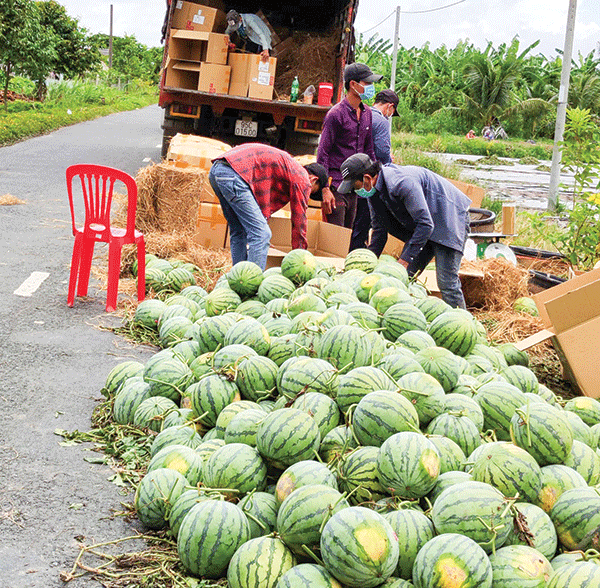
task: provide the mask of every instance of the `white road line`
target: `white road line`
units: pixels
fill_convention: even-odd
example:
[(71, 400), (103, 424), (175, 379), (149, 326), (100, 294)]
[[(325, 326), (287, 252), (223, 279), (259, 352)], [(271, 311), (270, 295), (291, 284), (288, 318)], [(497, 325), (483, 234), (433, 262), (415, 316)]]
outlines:
[(48, 278), (50, 274), (45, 272), (34, 271), (13, 293), (18, 296), (29, 297), (36, 291), (46, 278)]
[(155, 148), (162, 148), (162, 144), (157, 144)]
[(151, 158), (148, 157), (143, 159), (143, 163), (146, 163), (151, 161)]

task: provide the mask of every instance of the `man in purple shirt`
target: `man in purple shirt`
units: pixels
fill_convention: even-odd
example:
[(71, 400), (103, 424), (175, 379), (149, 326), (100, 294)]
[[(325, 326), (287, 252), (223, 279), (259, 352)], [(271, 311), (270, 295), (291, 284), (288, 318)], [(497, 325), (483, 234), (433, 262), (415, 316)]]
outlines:
[(356, 194), (352, 192), (348, 194), (339, 194), (336, 189), (342, 181), (340, 166), (350, 156), (357, 153), (365, 153), (373, 160), (375, 157), (371, 127), (372, 121), (372, 112), (362, 101), (374, 97), (375, 93), (373, 83), (381, 80), (383, 76), (374, 74), (367, 65), (359, 63), (347, 65), (344, 72), (346, 98), (331, 108), (325, 117), (317, 154), (317, 162), (325, 168), (331, 178), (331, 190), (324, 189), (322, 206), (328, 222), (352, 229), (356, 212)]

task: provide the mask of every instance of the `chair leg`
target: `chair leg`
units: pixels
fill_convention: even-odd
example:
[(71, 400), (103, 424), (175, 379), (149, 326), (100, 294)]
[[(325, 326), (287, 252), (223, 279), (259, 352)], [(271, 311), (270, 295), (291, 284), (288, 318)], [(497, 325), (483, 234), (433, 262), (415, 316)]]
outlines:
[(95, 242), (93, 240), (83, 237), (82, 239), (81, 254), (79, 272), (79, 281), (77, 291), (77, 296), (87, 296), (90, 274)]
[(145, 241), (143, 239), (138, 242), (137, 249), (138, 271), (137, 281), (138, 295), (138, 302), (144, 301), (145, 297)]
[(77, 234), (74, 240), (72, 256), (68, 289), (68, 296), (67, 303), (70, 308), (74, 305), (75, 291), (76, 288), (78, 275), (80, 270), (81, 252), (81, 240)]
[(108, 272), (107, 299), (106, 312), (113, 312), (116, 308), (118, 290), (120, 269), (121, 253), (121, 244), (117, 242), (110, 242), (109, 247)]

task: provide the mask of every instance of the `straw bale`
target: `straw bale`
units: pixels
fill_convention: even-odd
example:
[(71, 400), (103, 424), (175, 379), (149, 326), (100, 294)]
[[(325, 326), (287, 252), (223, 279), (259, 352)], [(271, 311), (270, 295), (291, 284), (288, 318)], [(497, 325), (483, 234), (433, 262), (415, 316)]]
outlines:
[(10, 194), (5, 194), (0, 196), (0, 204), (1, 206), (8, 205), (14, 205), (25, 204), (25, 201), (22, 200)]

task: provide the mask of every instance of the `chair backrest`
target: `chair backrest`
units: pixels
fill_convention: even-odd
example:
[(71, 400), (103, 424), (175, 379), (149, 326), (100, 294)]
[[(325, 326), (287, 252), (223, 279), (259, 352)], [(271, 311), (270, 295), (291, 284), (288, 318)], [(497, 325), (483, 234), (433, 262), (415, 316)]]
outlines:
[(80, 180), (84, 203), (85, 214), (84, 233), (95, 236), (96, 240), (108, 241), (110, 234), (110, 216), (114, 185), (116, 181), (121, 181), (127, 188), (127, 218), (126, 237), (133, 237), (135, 229), (135, 219), (137, 200), (137, 186), (133, 177), (122, 171), (114, 168), (92, 164), (78, 164), (67, 167), (66, 174), (67, 187), (71, 212), (73, 233), (75, 236), (76, 230), (75, 210), (73, 192), (73, 179), (77, 176)]

